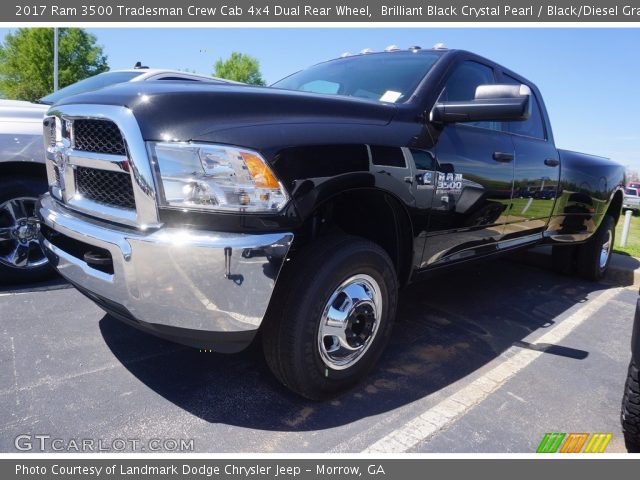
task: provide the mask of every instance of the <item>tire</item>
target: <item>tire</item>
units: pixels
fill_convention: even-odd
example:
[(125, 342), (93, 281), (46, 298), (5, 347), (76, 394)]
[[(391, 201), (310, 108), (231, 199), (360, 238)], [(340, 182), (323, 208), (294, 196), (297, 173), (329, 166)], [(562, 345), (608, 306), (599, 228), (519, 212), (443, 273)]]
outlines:
[[(35, 218), (35, 203), (38, 197), (47, 191), (47, 182), (39, 178), (26, 176), (7, 176), (0, 181), (0, 283), (11, 284), (34, 282), (40, 281), (52, 276), (54, 272), (40, 246), (38, 238), (39, 228), (39, 223)], [(19, 228), (23, 222), (23, 228)]]
[(576, 247), (572, 245), (554, 245), (552, 248), (552, 270), (559, 274), (569, 276), (573, 275), (575, 269)]
[(640, 384), (639, 371), (638, 367), (633, 360), (630, 363), (622, 402), (621, 417), (621, 424), (627, 450), (631, 453), (640, 453)]
[[(358, 237), (342, 235), (324, 237), (314, 244), (298, 252), (296, 258), (286, 264), (279, 280), (263, 331), (263, 348), (267, 363), (274, 374), (286, 387), (298, 394), (312, 400), (326, 399), (353, 386), (366, 376), (379, 358), (388, 342), (396, 314), (398, 283), (394, 267), (386, 252), (376, 244)], [(348, 319), (336, 330), (330, 330), (327, 312), (335, 319), (341, 313)], [(335, 331), (345, 331), (343, 337), (330, 335)], [(354, 351), (343, 347), (345, 340), (349, 345)], [(356, 298), (354, 302), (345, 301), (348, 297)], [(330, 311), (329, 304), (336, 308)]]
[[(597, 281), (603, 278), (609, 265), (611, 258), (611, 254), (615, 239), (615, 221), (613, 217), (609, 215), (605, 215), (600, 226), (592, 238), (578, 248), (577, 260), (578, 272), (585, 280)], [(608, 246), (608, 251), (605, 258), (603, 258), (603, 253), (607, 244)]]

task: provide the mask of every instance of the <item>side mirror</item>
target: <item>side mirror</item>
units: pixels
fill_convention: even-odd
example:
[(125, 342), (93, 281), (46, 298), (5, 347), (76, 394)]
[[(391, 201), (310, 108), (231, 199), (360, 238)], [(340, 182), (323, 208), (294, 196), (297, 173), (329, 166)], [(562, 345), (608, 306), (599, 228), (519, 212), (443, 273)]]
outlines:
[(521, 121), (529, 119), (530, 111), (529, 107), (531, 90), (525, 85), (494, 84), (496, 85), (481, 85), (477, 87), (474, 99), (469, 101), (457, 101), (437, 102), (431, 112), (430, 118), (432, 122), (440, 123), (491, 121)]

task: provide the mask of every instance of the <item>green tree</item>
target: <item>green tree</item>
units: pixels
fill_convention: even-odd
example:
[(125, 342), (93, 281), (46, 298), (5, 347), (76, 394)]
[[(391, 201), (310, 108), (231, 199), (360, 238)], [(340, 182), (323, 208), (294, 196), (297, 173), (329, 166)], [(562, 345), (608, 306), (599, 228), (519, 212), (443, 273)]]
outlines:
[[(53, 92), (53, 60), (54, 30), (50, 28), (21, 28), (6, 35), (0, 47), (0, 89), (6, 98), (33, 101)], [(96, 44), (96, 37), (82, 29), (76, 28), (59, 28), (59, 88), (63, 87), (83, 79), (108, 70), (107, 58), (103, 53), (102, 47)]]
[(218, 59), (215, 64), (214, 76), (222, 78), (246, 83), (254, 85), (265, 85), (265, 82), (260, 72), (259, 65), (259, 61), (255, 58), (249, 55), (237, 52), (232, 52), (231, 56), (226, 60)]

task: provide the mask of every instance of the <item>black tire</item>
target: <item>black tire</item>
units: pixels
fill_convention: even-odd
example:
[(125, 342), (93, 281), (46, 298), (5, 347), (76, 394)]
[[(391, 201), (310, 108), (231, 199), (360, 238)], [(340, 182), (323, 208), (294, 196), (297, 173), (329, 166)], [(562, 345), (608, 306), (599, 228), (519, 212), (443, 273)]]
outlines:
[[(13, 219), (4, 208), (10, 200), (27, 198), (33, 200), (28, 202), (28, 216), (33, 217), (36, 199), (47, 191), (47, 182), (37, 177), (25, 176), (9, 176), (0, 179), (0, 228), (6, 228), (13, 224)], [(52, 276), (54, 272), (41, 250), (37, 250), (39, 245), (32, 244), (32, 250), (30, 250), (30, 256), (34, 261), (42, 259), (43, 263), (31, 266), (15, 266), (7, 259), (0, 259), (0, 283), (7, 284), (12, 284), (38, 282)], [(0, 257), (7, 257), (16, 245), (16, 239), (8, 239), (2, 240), (0, 236)]]
[[(603, 278), (610, 263), (615, 239), (615, 221), (613, 217), (609, 215), (605, 215), (600, 226), (594, 235), (585, 243), (578, 247), (577, 260), (578, 273), (584, 278), (591, 281), (597, 281)], [(609, 252), (605, 264), (601, 266), (601, 252), (606, 241), (610, 242)]]
[(569, 276), (574, 274), (576, 258), (576, 247), (572, 245), (554, 245), (552, 248), (552, 268), (556, 273)]
[(640, 453), (640, 384), (639, 371), (638, 367), (633, 360), (630, 363), (622, 402), (621, 417), (621, 424), (627, 450), (631, 453)]
[[(378, 245), (362, 238), (344, 235), (323, 237), (314, 244), (298, 252), (296, 258), (286, 264), (277, 285), (275, 295), (263, 329), (263, 345), (266, 361), (276, 377), (291, 390), (308, 399), (319, 400), (330, 397), (353, 386), (366, 376), (379, 358), (388, 342), (396, 314), (398, 283), (394, 267), (386, 252)], [(377, 333), (371, 336), (367, 349), (350, 365), (334, 369), (322, 357), (319, 331), (324, 310), (330, 298), (345, 281), (356, 275), (367, 276), (376, 282), (382, 300)]]

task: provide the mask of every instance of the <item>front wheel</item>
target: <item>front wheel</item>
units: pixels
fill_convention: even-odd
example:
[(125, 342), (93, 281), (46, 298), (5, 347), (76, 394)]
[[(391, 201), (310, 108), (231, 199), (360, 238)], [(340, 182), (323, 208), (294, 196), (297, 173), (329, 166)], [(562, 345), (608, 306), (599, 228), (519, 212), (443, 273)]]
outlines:
[(47, 185), (45, 181), (33, 177), (13, 176), (3, 178), (0, 184), (0, 283), (20, 283), (40, 281), (52, 275), (53, 271), (49, 265), (39, 242), (40, 223), (35, 214), (35, 208), (38, 197), (46, 191)]
[(577, 260), (577, 264), (580, 275), (587, 280), (596, 281), (603, 278), (610, 263), (615, 237), (615, 219), (610, 215), (605, 215), (600, 226), (591, 239), (584, 244), (579, 246)]
[(638, 367), (632, 359), (629, 367), (622, 404), (621, 415), (621, 423), (626, 446), (628, 451), (632, 453), (636, 453), (640, 452), (640, 377)]
[(364, 239), (345, 235), (326, 238), (300, 251), (283, 272), (265, 325), (263, 343), (266, 360), (276, 377), (287, 387), (306, 398), (320, 400), (351, 387), (363, 378), (376, 363), (388, 341), (396, 312), (398, 284), (394, 266), (385, 251), (376, 244)]

